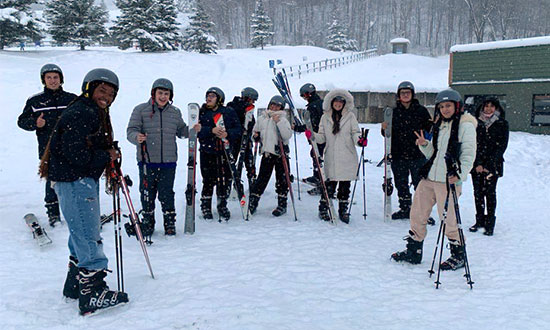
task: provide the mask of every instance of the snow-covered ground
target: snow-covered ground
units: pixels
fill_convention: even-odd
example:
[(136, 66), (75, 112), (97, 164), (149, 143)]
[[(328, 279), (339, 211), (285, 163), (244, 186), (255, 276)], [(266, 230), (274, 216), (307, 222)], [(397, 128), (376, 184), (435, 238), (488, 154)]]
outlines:
[[(505, 176), (499, 182), (499, 204), (495, 237), (466, 232), (474, 289), (468, 289), (462, 271), (442, 273), (442, 287), (437, 291), (428, 275), (438, 227), (430, 227), (425, 246), (423, 264), (416, 266), (396, 264), (388, 259), (392, 252), (403, 249), (408, 226), (406, 222), (384, 223), (382, 215), (382, 169), (366, 163), (367, 221), (362, 218), (362, 188), (359, 180), (351, 224), (334, 227), (317, 219), (317, 199), (305, 193), (307, 186), (301, 185), (301, 201), (297, 201), (298, 222), (293, 221), (292, 211), (280, 218), (273, 218), (270, 213), (277, 203), (272, 182), (262, 198), (257, 215), (248, 224), (241, 220), (237, 203), (229, 203), (234, 218), (227, 224), (207, 223), (198, 218), (195, 236), (183, 235), (183, 214), (186, 177), (186, 141), (180, 141), (180, 159), (176, 181), (176, 201), (178, 213), (178, 234), (174, 239), (162, 236), (160, 205), (157, 209), (157, 232), (149, 252), (156, 279), (149, 278), (140, 248), (134, 239), (124, 238), (125, 284), (131, 300), (129, 305), (88, 318), (78, 317), (76, 302), (63, 302), (61, 295), (67, 260), (67, 227), (46, 228), (54, 243), (45, 249), (39, 249), (22, 220), (24, 213), (35, 212), (44, 226), (46, 221), (43, 205), (43, 184), (36, 175), (38, 161), (35, 135), (17, 128), (16, 121), (28, 96), (40, 91), (39, 70), (44, 63), (55, 62), (65, 71), (65, 90), (78, 92), (84, 74), (96, 66), (114, 69), (121, 79), (121, 90), (111, 110), (116, 138), (120, 140), (124, 152), (123, 169), (137, 182), (135, 148), (125, 140), (125, 129), (133, 106), (147, 99), (152, 82), (159, 77), (169, 77), (175, 84), (175, 103), (185, 112), (187, 102), (201, 102), (208, 87), (216, 85), (224, 89), (229, 100), (248, 84), (260, 91), (259, 107), (264, 107), (276, 90), (272, 85), (268, 59), (282, 58), (287, 65), (297, 63), (306, 55), (311, 60), (335, 57), (337, 53), (313, 47), (271, 47), (264, 50), (225, 50), (216, 55), (177, 53), (151, 54), (94, 48), (83, 52), (60, 48), (0, 52), (0, 98), (3, 103), (3, 119), (0, 123), (0, 205), (2, 212), (0, 261), (0, 329), (84, 328), (151, 329), (425, 329), (437, 327), (460, 329), (548, 329), (550, 325), (550, 293), (548, 241), (550, 207), (548, 202), (550, 174), (550, 137), (513, 132), (506, 155)], [(303, 82), (314, 82), (319, 89), (339, 87), (357, 90), (394, 90), (398, 82), (405, 79), (413, 81), (419, 90), (439, 90), (446, 87), (448, 58), (433, 59), (411, 55), (386, 55), (338, 69), (289, 80), (295, 96)], [(371, 130), (365, 157), (376, 163), (383, 157), (383, 144), (378, 125), (363, 125)], [(460, 200), (461, 214), (466, 227), (472, 224), (474, 216), (472, 185), (468, 180)], [(304, 135), (299, 135), (298, 140), (300, 176), (311, 175), (309, 151)], [(103, 230), (105, 249), (114, 269), (113, 227), (110, 223)], [(110, 213), (111, 198), (102, 194), (102, 213)], [(139, 205), (138, 188), (132, 187), (132, 198)], [(111, 287), (116, 287), (116, 275), (107, 278)]]

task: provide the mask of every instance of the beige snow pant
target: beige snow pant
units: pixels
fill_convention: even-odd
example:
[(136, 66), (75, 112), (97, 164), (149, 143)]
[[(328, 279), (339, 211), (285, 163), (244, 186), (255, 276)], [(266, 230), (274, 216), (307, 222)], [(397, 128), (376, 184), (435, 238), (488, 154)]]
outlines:
[[(411, 229), (414, 234), (413, 238), (417, 241), (423, 241), (427, 233), (427, 221), (434, 205), (437, 204), (438, 213), (441, 220), (442, 219), (447, 193), (446, 183), (433, 181), (426, 179), (422, 179), (419, 184), (414, 194), (410, 215), (410, 221)], [(447, 217), (445, 223), (445, 235), (451, 240), (459, 240), (459, 236), (453, 200), (451, 191), (450, 191)], [(461, 194), (461, 185), (456, 185), (457, 199)]]

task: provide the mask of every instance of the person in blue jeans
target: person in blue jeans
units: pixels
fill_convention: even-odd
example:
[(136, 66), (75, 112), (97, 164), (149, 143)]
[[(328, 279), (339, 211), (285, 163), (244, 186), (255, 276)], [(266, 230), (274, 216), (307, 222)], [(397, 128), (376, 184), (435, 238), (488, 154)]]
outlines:
[(113, 146), (113, 135), (109, 112), (109, 108), (115, 98), (119, 88), (118, 77), (112, 71), (105, 69), (94, 69), (85, 76), (82, 86), (82, 94), (70, 104), (59, 120), (51, 136), (41, 161), (40, 176), (51, 181), (59, 200), (60, 207), (69, 229), (68, 245), (70, 254), (69, 268), (63, 291), (65, 297), (79, 300), (80, 315), (93, 314), (96, 310), (109, 308), (129, 301), (126, 293), (109, 290), (104, 279), (107, 274), (108, 258), (104, 255), (100, 229), (99, 179), (104, 172), (110, 177), (111, 163), (121, 157), (119, 153)]

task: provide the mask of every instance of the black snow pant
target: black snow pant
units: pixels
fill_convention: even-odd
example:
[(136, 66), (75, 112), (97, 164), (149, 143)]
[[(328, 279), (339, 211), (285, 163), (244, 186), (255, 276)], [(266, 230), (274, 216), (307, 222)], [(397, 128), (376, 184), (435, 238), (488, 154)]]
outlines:
[(496, 197), (496, 189), (498, 178), (496, 175), (492, 175), (488, 180), (487, 173), (473, 173), (472, 178), (474, 191), (474, 195), (476, 210), (476, 215), (481, 216), (485, 215), (485, 211), (488, 217), (493, 217), (495, 216), (497, 200)]
[[(322, 178), (320, 178), (319, 169), (314, 158), (314, 153), (313, 148), (312, 146), (310, 153), (311, 159), (312, 157), (313, 167), (313, 176), (319, 180)], [(319, 162), (322, 167), (323, 165), (323, 154), (326, 144), (317, 144), (317, 146), (319, 154)]]
[(419, 171), (426, 162), (426, 159), (422, 158), (420, 159), (415, 159), (411, 160), (403, 159), (392, 159), (391, 166), (398, 195), (400, 209), (405, 210), (410, 210), (412, 198), (409, 186), (409, 174), (412, 180), (412, 184), (415, 190), (421, 178)]
[[(256, 180), (251, 190), (251, 194), (254, 194), (260, 197), (264, 192), (270, 180), (274, 168), (275, 170), (276, 185), (275, 186), (277, 195), (281, 197), (286, 197), (289, 189), (287, 184), (285, 172), (283, 162), (283, 158), (274, 154), (266, 153), (261, 160), (258, 178)], [(289, 160), (287, 157), (287, 165)]]
[[(351, 181), (326, 181), (326, 185), (329, 197), (331, 198), (333, 197), (336, 191), (336, 187), (338, 186), (338, 191), (336, 196), (339, 201), (348, 201), (350, 194)], [(324, 199), (324, 197), (322, 194), (321, 198)]]
[(55, 217), (59, 217), (60, 215), (59, 204), (57, 195), (51, 185), (51, 181), (47, 179), (45, 186), (45, 199), (44, 197), (45, 206), (47, 210), (47, 214), (49, 218)]
[(211, 199), (214, 191), (214, 187), (216, 187), (216, 194), (219, 200), (225, 200), (229, 197), (232, 180), (230, 166), (224, 154), (213, 154), (202, 152), (200, 154), (200, 164), (203, 186), (201, 196), (204, 199)]
[(153, 213), (155, 209), (155, 202), (157, 195), (160, 202), (163, 213), (175, 211), (175, 194), (173, 189), (174, 185), (176, 169), (175, 167), (169, 168), (146, 166), (147, 174), (145, 177), (143, 170), (143, 165), (139, 165), (139, 169), (141, 201), (143, 212)]
[(237, 168), (237, 177), (240, 178), (242, 174), (243, 164), (246, 169), (247, 173), (247, 177), (249, 181), (256, 178), (256, 170), (253, 155), (253, 144), (249, 140), (243, 153), (244, 159), (241, 161), (239, 158), (239, 149), (235, 150), (232, 158), (236, 161), (239, 166)]

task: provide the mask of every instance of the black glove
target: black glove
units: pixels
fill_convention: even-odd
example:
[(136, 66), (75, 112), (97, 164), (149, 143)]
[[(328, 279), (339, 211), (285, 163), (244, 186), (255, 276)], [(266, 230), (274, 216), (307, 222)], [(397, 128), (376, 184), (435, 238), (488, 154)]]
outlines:
[(261, 141), (260, 134), (259, 132), (258, 134), (254, 134), (253, 136), (253, 140), (256, 142), (260, 142)]
[(305, 132), (306, 129), (306, 125), (302, 124), (303, 125), (295, 125), (294, 130), (295, 131), (299, 133)]

